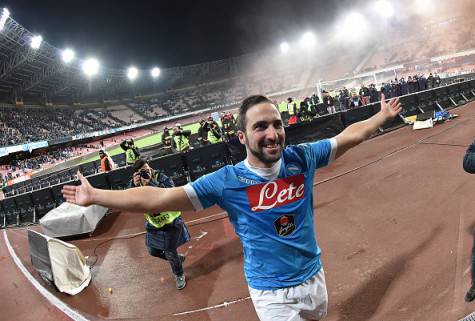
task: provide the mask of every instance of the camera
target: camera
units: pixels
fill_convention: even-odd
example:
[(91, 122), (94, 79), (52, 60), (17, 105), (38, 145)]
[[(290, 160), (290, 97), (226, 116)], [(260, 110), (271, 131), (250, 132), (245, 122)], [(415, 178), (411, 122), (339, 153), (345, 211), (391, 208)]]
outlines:
[(141, 178), (145, 179), (149, 179), (151, 178), (150, 173), (149, 171), (139, 171), (139, 174)]

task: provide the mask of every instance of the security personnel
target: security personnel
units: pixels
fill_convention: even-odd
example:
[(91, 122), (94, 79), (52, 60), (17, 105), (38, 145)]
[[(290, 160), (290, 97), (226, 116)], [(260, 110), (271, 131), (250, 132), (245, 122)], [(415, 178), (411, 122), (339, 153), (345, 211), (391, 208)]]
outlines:
[(175, 147), (178, 153), (179, 152), (185, 152), (189, 150), (190, 149), (189, 136), (191, 135), (191, 131), (187, 130), (183, 130), (183, 129), (179, 123), (177, 123), (173, 129), (174, 133), (173, 132)]
[(123, 141), (120, 145), (120, 147), (125, 151), (126, 157), (126, 164), (129, 165), (133, 165), (140, 155), (140, 154), (137, 149), (137, 148), (134, 144), (134, 143), (133, 139)]
[(102, 173), (108, 172), (114, 169), (115, 165), (113, 161), (110, 157), (105, 151), (101, 149), (99, 152), (100, 161), (101, 171)]

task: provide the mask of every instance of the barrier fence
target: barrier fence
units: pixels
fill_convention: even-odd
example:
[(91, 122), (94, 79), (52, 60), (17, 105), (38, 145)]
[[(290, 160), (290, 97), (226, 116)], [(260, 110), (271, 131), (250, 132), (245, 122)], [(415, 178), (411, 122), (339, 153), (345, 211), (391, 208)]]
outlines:
[[(78, 169), (83, 173), (94, 187), (106, 189), (125, 189), (132, 176), (132, 170), (130, 166), (125, 166), (125, 154), (120, 154), (113, 157), (115, 163), (120, 166), (111, 172), (103, 173), (97, 173), (99, 164), (97, 160), (42, 177), (38, 177), (7, 187), (4, 191), (7, 195), (11, 195), (0, 202), (0, 223), (2, 228), (27, 224), (35, 223), (50, 210), (64, 202), (61, 191), (64, 184), (78, 184), (75, 175)], [(235, 164), (246, 157), (245, 148), (235, 138), (227, 143), (223, 142), (193, 149), (185, 153), (177, 153), (151, 159), (150, 164), (152, 168), (162, 171), (174, 180), (177, 186), (182, 186), (222, 167), (229, 164)], [(399, 97), (403, 108), (401, 115), (380, 129), (380, 134), (405, 125), (404, 117), (435, 111), (447, 110), (464, 104), (475, 99), (475, 79)], [(297, 144), (332, 137), (336, 135), (353, 123), (367, 119), (379, 111), (380, 103), (375, 103), (364, 106), (336, 113), (323, 115), (310, 121), (296, 124), (286, 128), (287, 144)]]

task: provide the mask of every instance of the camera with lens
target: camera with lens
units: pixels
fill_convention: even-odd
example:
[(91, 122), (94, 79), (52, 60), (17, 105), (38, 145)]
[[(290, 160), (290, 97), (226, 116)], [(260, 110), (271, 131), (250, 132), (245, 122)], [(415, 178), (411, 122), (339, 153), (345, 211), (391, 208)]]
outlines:
[(150, 172), (148, 171), (139, 171), (139, 174), (141, 178), (146, 179), (150, 179), (151, 177)]

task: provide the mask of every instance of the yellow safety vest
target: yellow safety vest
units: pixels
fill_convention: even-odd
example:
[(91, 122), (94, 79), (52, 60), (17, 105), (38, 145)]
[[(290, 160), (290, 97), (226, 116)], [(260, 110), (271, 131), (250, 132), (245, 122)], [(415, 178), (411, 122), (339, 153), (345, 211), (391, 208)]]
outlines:
[(174, 136), (175, 145), (178, 152), (180, 152), (188, 149), (190, 145), (189, 144), (189, 140), (186, 136), (182, 135), (180, 136)]
[(181, 215), (181, 211), (166, 211), (168, 212), (163, 212), (155, 216), (147, 213), (145, 214), (144, 215), (147, 222), (156, 228), (161, 228), (167, 224), (171, 224), (175, 219)]

